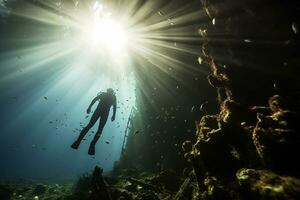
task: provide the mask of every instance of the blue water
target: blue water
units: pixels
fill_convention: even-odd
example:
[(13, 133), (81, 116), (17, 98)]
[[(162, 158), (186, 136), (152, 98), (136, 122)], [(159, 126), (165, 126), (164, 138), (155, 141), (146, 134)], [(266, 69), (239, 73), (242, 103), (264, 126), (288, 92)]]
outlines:
[[(90, 58), (84, 55), (80, 49), (65, 55), (63, 44), (53, 44), (49, 45), (43, 45), (9, 51), (2, 51), (0, 58), (0, 155), (0, 179), (35, 178), (73, 177), (89, 171), (97, 164), (103, 167), (105, 171), (111, 170), (115, 161), (119, 159), (128, 117), (135, 102), (135, 85), (134, 78), (129, 69), (131, 64), (129, 58), (122, 65), (122, 69), (118, 69), (114, 64), (109, 63), (104, 59), (96, 59), (91, 62)], [(118, 102), (118, 107), (115, 121), (111, 123), (112, 107), (109, 119), (104, 129), (103, 134), (96, 146), (96, 156), (87, 155), (88, 146), (94, 135), (91, 131), (97, 131), (98, 122), (88, 134), (78, 150), (74, 150), (69, 147), (77, 137), (80, 131), (88, 122), (91, 116), (86, 114), (86, 110), (92, 99), (100, 92), (110, 87), (115, 90)]]

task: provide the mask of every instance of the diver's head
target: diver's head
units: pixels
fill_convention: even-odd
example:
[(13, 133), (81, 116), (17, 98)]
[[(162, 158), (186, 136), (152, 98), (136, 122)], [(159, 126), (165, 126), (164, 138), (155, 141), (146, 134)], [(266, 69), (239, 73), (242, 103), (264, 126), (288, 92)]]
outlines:
[(114, 90), (112, 88), (108, 88), (107, 91), (108, 94), (114, 95)]

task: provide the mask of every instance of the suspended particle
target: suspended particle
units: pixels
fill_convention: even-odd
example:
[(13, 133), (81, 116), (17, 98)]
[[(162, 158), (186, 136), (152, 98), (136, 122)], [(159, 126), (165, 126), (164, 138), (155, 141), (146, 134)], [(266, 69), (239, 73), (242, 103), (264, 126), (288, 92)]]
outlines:
[(168, 21), (171, 26), (175, 25), (174, 24), (174, 21), (173, 23), (172, 19), (169, 18)]
[(292, 24), (292, 29), (295, 35), (296, 34), (298, 33), (298, 27), (296, 23), (294, 21)]
[(137, 185), (137, 190), (139, 190), (143, 189), (143, 187), (139, 185)]
[(253, 42), (249, 39), (244, 39), (244, 42), (249, 43)]
[(137, 129), (134, 133), (134, 135), (136, 135), (141, 131), (138, 130)]
[(62, 3), (63, 2), (59, 1), (55, 3), (57, 7), (61, 8)]
[(207, 35), (207, 30), (205, 29), (200, 29), (202, 28), (198, 29), (198, 33), (203, 37), (206, 37)]
[(204, 108), (207, 103), (208, 105), (208, 101), (205, 101), (205, 102), (201, 104), (200, 109), (203, 113), (204, 109)]
[(212, 19), (212, 24), (215, 25), (215, 18)]
[(191, 108), (191, 112), (194, 112), (195, 106), (192, 106)]
[(202, 64), (203, 61), (201, 57), (198, 57), (198, 63), (201, 64)]
[(75, 8), (76, 7), (77, 7), (79, 3), (79, 1), (74, 1)]
[(205, 8), (206, 13), (211, 19), (212, 16), (208, 8)]

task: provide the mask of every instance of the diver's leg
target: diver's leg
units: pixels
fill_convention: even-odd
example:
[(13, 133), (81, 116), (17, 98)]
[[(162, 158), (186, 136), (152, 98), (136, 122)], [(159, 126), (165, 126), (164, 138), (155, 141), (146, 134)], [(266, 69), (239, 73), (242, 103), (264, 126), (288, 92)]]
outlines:
[(102, 133), (104, 127), (107, 121), (108, 115), (108, 113), (105, 113), (105, 114), (101, 116), (100, 120), (99, 127), (90, 145), (89, 149), (88, 154), (93, 155), (95, 154), (95, 146)]
[(95, 124), (99, 117), (99, 113), (95, 111), (95, 112), (92, 116), (90, 121), (87, 126), (83, 128), (79, 135), (77, 139), (71, 146), (71, 148), (78, 149), (79, 146), (82, 140), (87, 133), (92, 127)]

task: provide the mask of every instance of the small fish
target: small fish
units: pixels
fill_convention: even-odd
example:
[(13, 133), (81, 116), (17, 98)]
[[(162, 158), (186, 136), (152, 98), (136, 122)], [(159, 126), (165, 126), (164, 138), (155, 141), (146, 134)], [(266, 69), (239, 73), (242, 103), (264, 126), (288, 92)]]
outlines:
[(110, 144), (110, 142), (108, 141), (104, 142), (107, 144)]
[(205, 102), (201, 104), (200, 109), (203, 113), (204, 106), (209, 103), (207, 102), (209, 101), (205, 101)]
[(203, 61), (201, 57), (198, 57), (198, 63), (201, 64), (202, 64)]
[(44, 99), (47, 100), (48, 100), (48, 97), (44, 96)]
[(192, 112), (194, 112), (195, 106), (192, 106), (191, 111)]
[(138, 131), (137, 129), (134, 133), (134, 135), (136, 135), (140, 133), (139, 129)]
[(295, 35), (296, 34), (298, 33), (298, 27), (296, 23), (292, 23), (292, 29)]
[(212, 24), (215, 25), (215, 18), (212, 19)]

